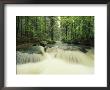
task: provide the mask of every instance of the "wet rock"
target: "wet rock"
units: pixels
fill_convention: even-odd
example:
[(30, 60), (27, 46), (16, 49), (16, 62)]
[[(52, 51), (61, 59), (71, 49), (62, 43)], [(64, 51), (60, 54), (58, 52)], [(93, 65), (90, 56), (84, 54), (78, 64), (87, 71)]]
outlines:
[(84, 53), (86, 53), (88, 51), (84, 48), (83, 48), (78, 49)]

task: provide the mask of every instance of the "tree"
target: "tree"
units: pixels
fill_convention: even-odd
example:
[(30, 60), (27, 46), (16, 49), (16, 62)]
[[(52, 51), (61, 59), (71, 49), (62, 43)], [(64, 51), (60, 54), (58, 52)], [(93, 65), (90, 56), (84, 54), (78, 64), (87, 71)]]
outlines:
[(78, 42), (85, 43), (94, 42), (94, 17), (92, 16), (17, 16), (16, 19), (16, 30), (17, 42), (20, 43), (36, 43), (44, 41), (50, 42), (62, 40), (63, 42), (67, 42), (71, 43)]

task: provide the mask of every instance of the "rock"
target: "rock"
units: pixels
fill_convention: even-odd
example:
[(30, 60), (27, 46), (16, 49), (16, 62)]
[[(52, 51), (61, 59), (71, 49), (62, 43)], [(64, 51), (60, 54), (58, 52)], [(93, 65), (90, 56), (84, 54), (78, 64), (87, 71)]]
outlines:
[(79, 50), (85, 53), (88, 51), (84, 48), (80, 48)]
[(44, 54), (44, 47), (40, 46), (33, 46), (29, 48), (27, 52), (31, 54), (33, 53), (40, 54)]

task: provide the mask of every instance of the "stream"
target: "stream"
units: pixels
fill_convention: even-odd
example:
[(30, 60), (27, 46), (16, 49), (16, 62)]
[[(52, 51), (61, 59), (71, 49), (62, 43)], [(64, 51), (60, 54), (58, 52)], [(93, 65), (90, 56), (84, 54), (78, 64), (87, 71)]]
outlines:
[[(17, 74), (49, 74), (93, 74), (94, 72), (94, 49), (93, 47), (89, 47), (89, 48), (84, 46), (72, 45), (64, 44), (58, 41), (57, 40), (56, 44), (52, 45), (48, 45), (48, 49), (47, 47), (45, 52), (44, 49), (45, 48), (40, 47), (40, 49), (38, 49), (37, 46), (34, 46), (31, 48), (25, 51), (17, 51), (17, 66), (16, 71), (17, 69)], [(34, 53), (34, 51), (36, 52), (37, 49), (38, 51), (41, 50), (42, 53), (40, 54), (41, 53)], [(32, 48), (34, 47), (34, 49)], [(29, 53), (30, 52), (32, 53)]]

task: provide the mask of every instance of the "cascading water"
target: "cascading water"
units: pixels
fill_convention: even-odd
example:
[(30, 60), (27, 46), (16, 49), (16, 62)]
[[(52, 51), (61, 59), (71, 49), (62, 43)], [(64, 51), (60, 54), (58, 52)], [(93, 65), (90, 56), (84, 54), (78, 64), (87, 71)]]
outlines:
[[(76, 47), (66, 46), (62, 44), (64, 46), (61, 46), (61, 42), (59, 47), (58, 45), (59, 41), (55, 46), (51, 48), (47, 48), (46, 52), (44, 54), (32, 53), (26, 53), (18, 51), (17, 54), (17, 74), (92, 74), (94, 71), (94, 59), (93, 57), (94, 53), (90, 51), (92, 50), (90, 49), (89, 48), (87, 53), (82, 53), (84, 52), (79, 51), (79, 49), (77, 49), (75, 50)], [(64, 50), (67, 48), (71, 48), (73, 50)]]

